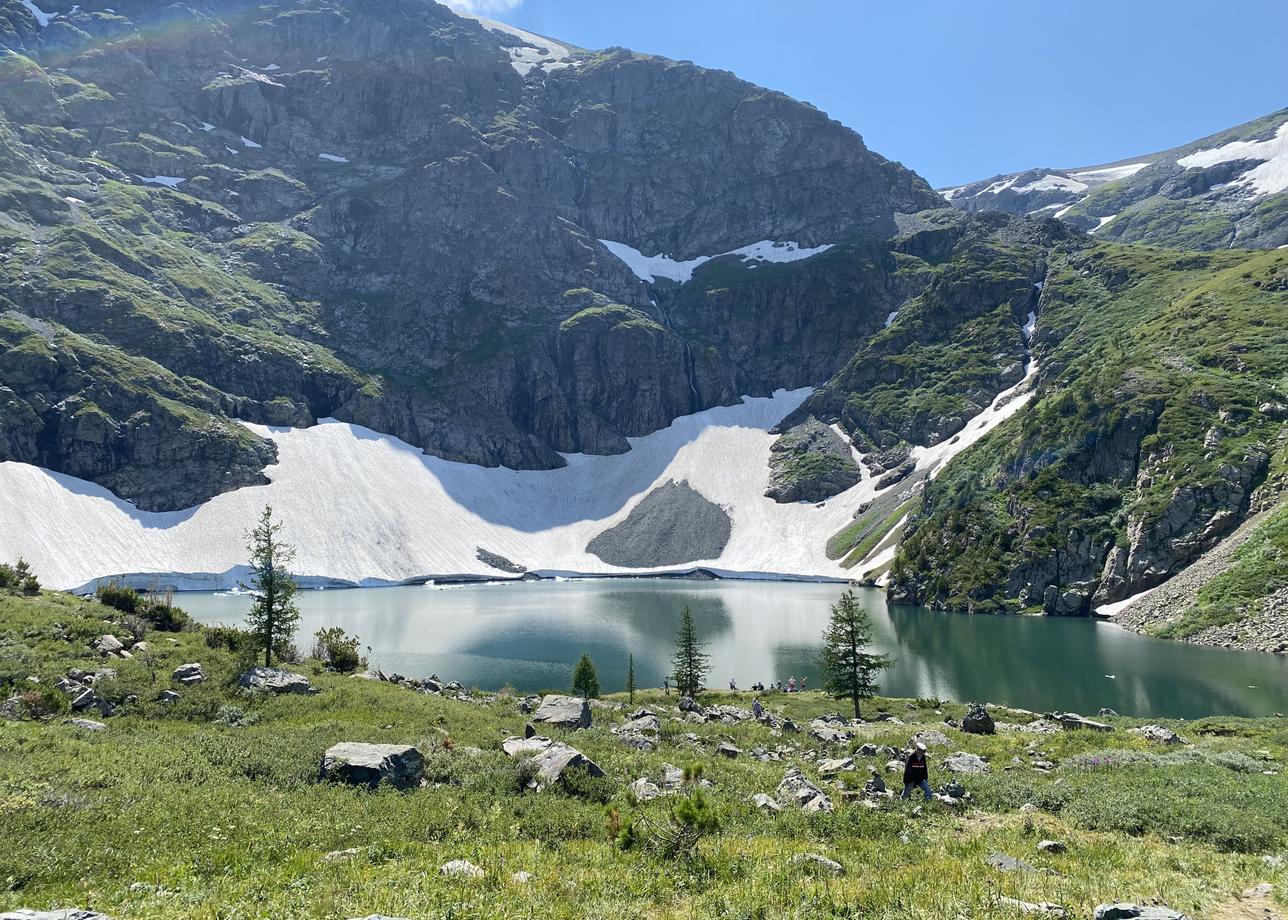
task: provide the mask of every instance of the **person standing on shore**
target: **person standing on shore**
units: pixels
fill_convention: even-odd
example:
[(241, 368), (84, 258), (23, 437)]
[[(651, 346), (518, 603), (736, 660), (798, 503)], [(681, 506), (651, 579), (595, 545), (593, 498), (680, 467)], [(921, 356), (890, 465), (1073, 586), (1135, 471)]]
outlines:
[(916, 742), (905, 763), (904, 776), (904, 786), (900, 799), (909, 799), (913, 788), (919, 788), (923, 791), (925, 800), (929, 801), (932, 797), (932, 792), (928, 780), (928, 765), (925, 745), (921, 742)]

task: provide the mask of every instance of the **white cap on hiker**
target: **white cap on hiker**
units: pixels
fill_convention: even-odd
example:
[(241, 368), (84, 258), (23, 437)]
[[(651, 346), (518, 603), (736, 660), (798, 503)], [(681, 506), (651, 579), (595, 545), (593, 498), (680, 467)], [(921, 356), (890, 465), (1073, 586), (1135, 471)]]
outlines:
[(915, 743), (916, 750), (922, 752), (926, 752), (926, 745), (919, 741)]

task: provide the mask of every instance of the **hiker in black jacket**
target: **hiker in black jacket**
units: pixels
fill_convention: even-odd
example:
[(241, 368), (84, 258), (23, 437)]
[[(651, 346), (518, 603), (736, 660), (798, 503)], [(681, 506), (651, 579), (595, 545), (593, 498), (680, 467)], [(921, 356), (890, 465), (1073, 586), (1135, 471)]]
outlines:
[(925, 745), (918, 741), (911, 751), (905, 763), (904, 776), (904, 788), (900, 797), (907, 800), (910, 796), (913, 788), (918, 787), (923, 791), (925, 800), (929, 801), (932, 797), (932, 792), (928, 780), (928, 768)]

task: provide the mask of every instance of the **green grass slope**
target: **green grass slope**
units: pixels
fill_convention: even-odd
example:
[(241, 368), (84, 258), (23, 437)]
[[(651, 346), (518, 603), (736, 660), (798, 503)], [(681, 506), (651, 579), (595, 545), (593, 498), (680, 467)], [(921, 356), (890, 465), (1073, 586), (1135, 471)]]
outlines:
[[(1261, 861), (1288, 846), (1288, 726), (1283, 719), (1214, 719), (1171, 724), (1195, 744), (1165, 750), (1125, 731), (1135, 721), (1111, 717), (1113, 732), (963, 734), (943, 721), (963, 715), (960, 703), (882, 700), (868, 704), (902, 719), (860, 726), (852, 742), (831, 747), (754, 723), (694, 724), (678, 721), (674, 698), (649, 690), (637, 699), (663, 716), (659, 748), (650, 754), (627, 748), (609, 731), (630, 709), (595, 709), (595, 727), (566, 738), (605, 769), (607, 778), (540, 792), (523, 791), (521, 771), (498, 749), (501, 737), (522, 731), (525, 718), (505, 693), (464, 702), (323, 671), (316, 661), (298, 665), (321, 691), (313, 697), (274, 698), (241, 693), (229, 685), (239, 665), (195, 631), (147, 634), (151, 653), (109, 663), (118, 673), (101, 691), (126, 702), (101, 733), (86, 733), (61, 717), (0, 724), (0, 909), (81, 905), (129, 918), (356, 917), (376, 912), (399, 917), (1018, 917), (1000, 898), (1058, 902), (1080, 917), (1102, 901), (1160, 898), (1191, 916), (1210, 916), (1256, 882), (1269, 881), (1288, 894), (1288, 874)], [(123, 632), (114, 612), (94, 602), (53, 595), (27, 599), (0, 594), (0, 682), (24, 690), (54, 682), (68, 667), (102, 668), (88, 644), (105, 631)], [(988, 758), (990, 774), (962, 778), (973, 797), (963, 810), (882, 801), (874, 808), (844, 797), (888, 758), (857, 755), (861, 743), (904, 745), (915, 730), (932, 728), (946, 734), (949, 746), (932, 748), (932, 779), (943, 782), (942, 758), (948, 751), (967, 750)], [(638, 776), (703, 761), (720, 830), (701, 841), (694, 858), (671, 860), (649, 849), (620, 850), (610, 836), (613, 816), (666, 818), (667, 799), (635, 806), (626, 786)], [(363, 791), (316, 781), (321, 751), (341, 740), (416, 743), (426, 754), (430, 784), (413, 792)], [(839, 803), (834, 813), (760, 812), (749, 797), (773, 789), (791, 765), (798, 765)], [(200, 661), (210, 678), (168, 708), (155, 701), (175, 665)], [(801, 722), (839, 707), (817, 693), (767, 697), (769, 707)], [(823, 780), (814, 764), (823, 756), (855, 755), (859, 770)], [(800, 853), (818, 853), (841, 862), (846, 874), (837, 878), (792, 861)], [(1022, 858), (1040, 871), (1000, 873), (985, 862), (995, 851)], [(477, 881), (444, 877), (438, 867), (465, 858), (485, 870)], [(722, 740), (744, 749), (736, 760), (712, 756)], [(758, 746), (778, 752), (779, 762), (760, 763), (749, 753)], [(750, 705), (750, 695), (719, 693), (706, 700)], [(1067, 843), (1062, 855), (1037, 851), (1043, 838)], [(1032, 714), (997, 709), (998, 721), (1026, 722)], [(1040, 757), (1055, 765), (1048, 773), (1029, 766)]]

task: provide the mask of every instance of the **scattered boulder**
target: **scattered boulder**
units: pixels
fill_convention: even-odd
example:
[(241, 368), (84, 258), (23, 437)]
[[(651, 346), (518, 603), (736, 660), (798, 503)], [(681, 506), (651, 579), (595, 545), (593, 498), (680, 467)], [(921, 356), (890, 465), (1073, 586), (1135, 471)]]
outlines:
[(202, 683), (206, 680), (202, 665), (198, 663), (185, 663), (176, 668), (171, 675), (171, 680), (186, 686)]
[(792, 864), (813, 871), (822, 871), (832, 875), (840, 876), (845, 874), (845, 868), (838, 862), (816, 853), (802, 853), (794, 856), (791, 861)]
[(107, 730), (107, 725), (101, 722), (88, 719), (78, 719), (70, 719), (70, 724), (79, 729), (91, 732), (101, 732)]
[(851, 771), (855, 769), (855, 764), (852, 757), (832, 759), (824, 759), (818, 763), (818, 769), (821, 776), (835, 776), (838, 772)]
[(1051, 840), (1043, 840), (1038, 843), (1037, 848), (1041, 852), (1053, 854), (1060, 854), (1067, 851), (1067, 845), (1061, 841)]
[(97, 639), (93, 644), (93, 649), (102, 655), (119, 657), (123, 654), (129, 655), (125, 651), (125, 647), (121, 641), (111, 634), (106, 634)]
[(592, 720), (591, 708), (587, 700), (573, 696), (548, 695), (543, 698), (532, 719), (536, 723), (540, 723), (566, 729), (575, 730), (591, 728)]
[(163, 690), (158, 696), (158, 701), (164, 704), (172, 704), (176, 702), (180, 699), (180, 694), (172, 690)]
[(45, 911), (40, 911), (24, 908), (20, 908), (13, 911), (0, 913), (0, 920), (111, 920), (110, 916), (95, 911), (82, 909), (72, 909)]
[(1035, 867), (1025, 861), (1000, 853), (991, 853), (986, 858), (986, 863), (1002, 872), (1032, 872), (1037, 871)]
[(1189, 743), (1174, 731), (1161, 725), (1150, 724), (1136, 728), (1130, 729), (1129, 733), (1139, 736), (1149, 741), (1169, 746)]
[(336, 781), (373, 788), (384, 783), (398, 789), (407, 789), (420, 785), (424, 774), (424, 758), (420, 751), (411, 745), (342, 742), (329, 748), (323, 756), (320, 769), (320, 779)]
[(980, 756), (966, 752), (957, 752), (944, 759), (943, 764), (945, 768), (954, 773), (976, 774), (991, 772), (988, 765)]
[(883, 795), (887, 793), (888, 789), (883, 779), (875, 769), (872, 769), (868, 780), (863, 787), (863, 792), (867, 795)]
[(776, 812), (781, 811), (782, 807), (780, 803), (766, 793), (756, 793), (752, 798), (753, 803), (758, 810), (771, 811)]
[(583, 770), (593, 777), (602, 777), (606, 774), (598, 765), (576, 749), (561, 742), (554, 742), (532, 759), (538, 770), (539, 784), (543, 786), (558, 782), (563, 776), (564, 772), (570, 769)]
[(810, 736), (822, 743), (831, 745), (848, 743), (852, 738), (848, 733), (832, 727), (820, 720), (815, 720), (811, 725)]
[(629, 788), (632, 798), (639, 803), (644, 803), (660, 797), (663, 793), (659, 787), (645, 777), (640, 777), (631, 784)]
[(525, 884), (531, 881), (534, 877), (532, 873), (521, 870), (511, 874), (510, 879), (514, 884)]
[(1018, 811), (1023, 814), (1030, 814), (1038, 812), (1040, 808), (1035, 804), (1026, 802), (1019, 807)]
[[(928, 748), (947, 746), (950, 743), (948, 738), (941, 731), (931, 729), (921, 731), (911, 737), (911, 741), (913, 745), (919, 743), (924, 745)], [(872, 747), (872, 754), (876, 753), (875, 745), (864, 745), (865, 748)], [(862, 748), (859, 753), (864, 753)]]
[(485, 871), (467, 860), (452, 860), (440, 866), (440, 875), (469, 879), (482, 879), (485, 875)]
[(1163, 905), (1143, 906), (1125, 902), (1120, 902), (1109, 904), (1103, 904), (1096, 907), (1093, 916), (1095, 920), (1187, 920), (1186, 916)]
[(678, 709), (682, 712), (697, 712), (702, 709), (692, 697), (686, 695), (680, 697), (678, 703)]
[(238, 679), (238, 684), (242, 688), (278, 694), (290, 693), (299, 694), (310, 694), (316, 692), (305, 676), (280, 669), (261, 666), (255, 666), (242, 673)]
[(1113, 730), (1111, 725), (1086, 718), (1074, 712), (1066, 713), (1053, 713), (1050, 717), (1056, 720), (1066, 729), (1086, 729), (1109, 732)]
[(1118, 716), (1118, 712), (1111, 708), (1107, 707), (1103, 707), (1099, 709), (1097, 714), (1102, 717), (1111, 717)]
[(723, 742), (716, 747), (715, 754), (731, 759), (737, 758), (741, 754), (741, 750), (731, 743)]
[(776, 798), (780, 803), (793, 805), (808, 811), (833, 811), (833, 805), (829, 797), (816, 785), (805, 777), (798, 768), (792, 767), (787, 772), (776, 790)]
[(533, 735), (524, 738), (510, 737), (502, 740), (502, 748), (505, 753), (512, 758), (534, 755), (543, 752), (553, 743), (551, 739), (546, 737)]
[(960, 727), (963, 732), (974, 734), (994, 734), (996, 730), (994, 720), (985, 707), (977, 703), (972, 703), (961, 721)]
[(655, 733), (659, 732), (661, 725), (659, 717), (652, 713), (648, 713), (631, 719), (613, 730), (615, 733), (624, 734)]
[(683, 785), (684, 775), (682, 770), (674, 765), (667, 763), (663, 763), (661, 769), (661, 787), (665, 789), (676, 789)]
[(783, 719), (781, 726), (781, 730), (785, 733), (799, 733), (800, 730), (798, 725), (791, 719)]

